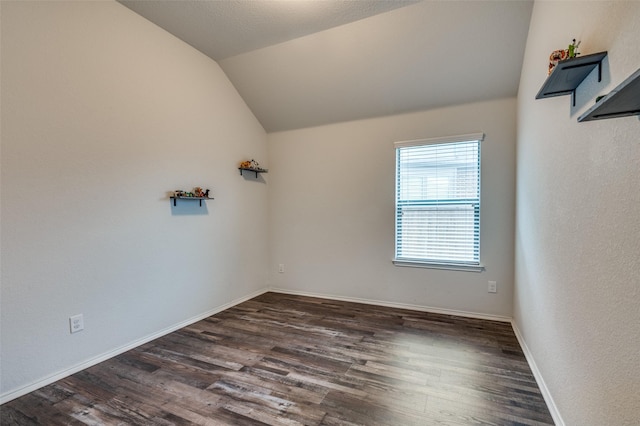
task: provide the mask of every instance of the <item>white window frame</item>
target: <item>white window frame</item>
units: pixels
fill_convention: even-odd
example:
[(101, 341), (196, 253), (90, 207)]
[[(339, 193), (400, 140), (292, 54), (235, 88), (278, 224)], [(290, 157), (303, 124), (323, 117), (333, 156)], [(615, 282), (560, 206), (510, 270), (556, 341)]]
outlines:
[[(480, 272), (484, 270), (484, 266), (480, 263), (480, 218), (481, 214), (480, 203), (481, 198), (480, 194), (481, 184), (480, 178), (481, 162), (481, 143), (484, 138), (484, 133), (475, 133), (471, 134), (425, 139), (395, 142), (394, 144), (396, 152), (396, 170), (395, 174), (396, 178), (395, 211), (395, 231), (394, 235), (395, 247), (395, 255), (393, 261), (394, 265), (398, 266), (402, 266), (443, 269), (463, 271)], [(416, 258), (399, 256), (399, 245), (401, 245), (399, 233), (399, 228), (401, 221), (401, 214), (402, 208), (412, 204), (400, 200), (400, 152), (401, 148), (416, 147), (438, 144), (449, 144), (463, 142), (475, 142), (476, 140), (478, 144), (478, 166), (477, 201), (473, 201), (474, 209), (477, 208), (477, 218), (474, 213), (474, 221), (477, 221), (477, 230), (474, 230), (474, 239), (477, 231), (477, 259), (461, 261), (449, 259), (445, 260), (438, 259)], [(440, 205), (440, 199), (435, 203)]]

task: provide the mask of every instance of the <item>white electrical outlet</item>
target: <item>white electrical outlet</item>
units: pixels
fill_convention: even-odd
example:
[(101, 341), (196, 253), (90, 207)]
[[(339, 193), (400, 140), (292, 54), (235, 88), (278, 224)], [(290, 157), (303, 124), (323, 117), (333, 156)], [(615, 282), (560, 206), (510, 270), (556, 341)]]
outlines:
[(495, 281), (488, 281), (488, 292), (491, 293), (496, 293), (497, 291), (497, 282)]
[(70, 333), (76, 333), (83, 330), (84, 328), (83, 316), (82, 314), (78, 314), (78, 315), (71, 316), (69, 319), (70, 327)]
[(284, 273), (285, 271), (285, 265), (283, 264), (279, 264), (278, 268), (278, 272), (280, 273)]

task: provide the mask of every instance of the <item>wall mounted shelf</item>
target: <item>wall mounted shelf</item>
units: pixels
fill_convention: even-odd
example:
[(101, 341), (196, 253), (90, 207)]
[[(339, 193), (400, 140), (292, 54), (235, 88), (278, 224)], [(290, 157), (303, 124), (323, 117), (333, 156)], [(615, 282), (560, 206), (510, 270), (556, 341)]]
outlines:
[(173, 200), (173, 205), (175, 206), (177, 205), (177, 201), (178, 199), (183, 200), (191, 200), (196, 201), (194, 200), (199, 200), (200, 208), (202, 205), (202, 201), (205, 200), (212, 200), (215, 198), (209, 197), (180, 197), (172, 196), (169, 198)]
[(603, 98), (578, 118), (578, 122), (588, 121), (638, 115), (640, 115), (640, 69), (630, 76)]
[(256, 180), (260, 173), (268, 173), (268, 171), (267, 169), (257, 168), (244, 168), (240, 167), (239, 170), (241, 175), (243, 175), (243, 171), (247, 171), (255, 174)]
[(598, 69), (598, 81), (600, 82), (602, 78), (602, 61), (607, 55), (607, 51), (593, 54), (581, 56), (558, 62), (552, 72), (548, 77), (535, 98), (540, 99), (571, 94), (572, 98), (573, 106), (575, 106), (575, 90), (597, 65)]

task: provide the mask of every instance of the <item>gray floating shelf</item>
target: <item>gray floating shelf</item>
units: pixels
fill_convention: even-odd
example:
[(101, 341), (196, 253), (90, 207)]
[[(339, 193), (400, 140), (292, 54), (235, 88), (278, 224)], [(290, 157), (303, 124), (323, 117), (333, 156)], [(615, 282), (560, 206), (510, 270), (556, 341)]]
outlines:
[(567, 95), (572, 94), (573, 105), (575, 106), (575, 90), (597, 65), (598, 69), (598, 81), (601, 82), (601, 65), (603, 60), (607, 55), (607, 51), (593, 54), (581, 56), (558, 62), (536, 96), (536, 99)]
[(202, 205), (202, 201), (205, 200), (212, 200), (215, 198), (209, 197), (180, 197), (172, 196), (169, 198), (173, 200), (173, 205), (176, 206), (176, 203), (178, 199), (183, 200), (199, 200), (200, 208)]
[(603, 98), (578, 118), (578, 122), (588, 121), (621, 117), (640, 115), (640, 69), (630, 76)]
[(257, 168), (246, 168), (240, 167), (239, 170), (241, 175), (243, 175), (243, 171), (248, 171), (254, 173), (255, 173), (256, 180), (257, 178), (259, 173), (268, 173), (268, 171), (267, 169)]

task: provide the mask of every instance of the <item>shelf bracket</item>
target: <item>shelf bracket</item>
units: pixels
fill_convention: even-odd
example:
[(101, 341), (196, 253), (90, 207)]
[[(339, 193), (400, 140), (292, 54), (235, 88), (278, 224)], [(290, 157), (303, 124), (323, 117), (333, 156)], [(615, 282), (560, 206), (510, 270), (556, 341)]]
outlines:
[(254, 172), (255, 174), (255, 178), (257, 179), (259, 174), (262, 173), (266, 173), (269, 171), (266, 169), (257, 169), (243, 168), (239, 168), (240, 174), (243, 175), (243, 171)]
[(210, 198), (204, 197), (179, 197), (171, 196), (170, 198), (173, 202), (173, 206), (176, 207), (177, 205), (177, 199), (190, 200), (198, 200), (199, 202), (199, 206), (202, 207), (202, 201), (205, 200), (212, 200), (215, 198), (209, 197)]
[(598, 64), (598, 82), (601, 82), (602, 78), (602, 62), (601, 60)]

